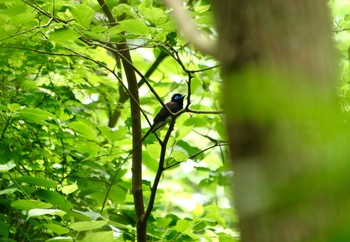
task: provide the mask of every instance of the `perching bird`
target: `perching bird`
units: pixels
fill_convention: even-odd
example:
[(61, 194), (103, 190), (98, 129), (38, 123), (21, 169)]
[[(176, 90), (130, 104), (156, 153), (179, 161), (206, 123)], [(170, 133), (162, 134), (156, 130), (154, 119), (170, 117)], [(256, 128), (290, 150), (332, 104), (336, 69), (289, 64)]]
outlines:
[[(171, 122), (172, 119), (170, 114), (168, 110), (164, 107), (162, 107), (162, 108), (155, 117), (153, 123), (151, 127), (138, 143), (135, 146), (133, 150), (141, 143), (142, 143), (147, 136), (152, 133), (153, 133), (162, 128), (167, 124)], [(181, 110), (183, 109), (183, 102), (185, 95), (182, 95), (177, 93), (172, 96), (171, 101), (165, 104), (169, 109), (172, 113), (176, 113)]]

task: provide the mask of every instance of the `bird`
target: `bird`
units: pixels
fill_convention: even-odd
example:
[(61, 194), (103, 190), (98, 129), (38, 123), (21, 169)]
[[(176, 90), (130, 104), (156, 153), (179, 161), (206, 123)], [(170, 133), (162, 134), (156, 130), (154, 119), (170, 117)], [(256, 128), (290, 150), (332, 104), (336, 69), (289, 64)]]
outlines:
[[(154, 118), (153, 123), (150, 128), (142, 138), (134, 147), (132, 151), (129, 153), (132, 153), (137, 146), (142, 143), (149, 134), (153, 133), (162, 128), (167, 124), (171, 122), (172, 118), (171, 115), (167, 109), (167, 108), (163, 107), (162, 108), (157, 114)], [(183, 109), (183, 101), (186, 95), (182, 95), (178, 93), (172, 95), (171, 101), (165, 104), (172, 113), (176, 113)]]

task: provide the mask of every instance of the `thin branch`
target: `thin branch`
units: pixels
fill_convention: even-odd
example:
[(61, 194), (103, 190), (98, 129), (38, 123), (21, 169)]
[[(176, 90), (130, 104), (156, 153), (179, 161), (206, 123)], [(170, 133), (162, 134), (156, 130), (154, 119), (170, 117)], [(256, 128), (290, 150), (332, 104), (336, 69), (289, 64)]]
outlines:
[(213, 65), (215, 66), (211, 66), (206, 68), (195, 70), (187, 70), (188, 72), (195, 73), (200, 72), (204, 72), (208, 70), (214, 69), (219, 67), (222, 65)]
[(228, 146), (227, 145), (229, 144), (227, 143), (216, 143), (209, 147), (205, 148), (205, 149), (198, 152), (194, 154), (189, 156), (187, 160), (179, 161), (175, 163), (170, 165), (163, 169), (166, 170), (171, 169), (173, 167), (179, 165), (179, 164), (184, 162), (188, 160), (188, 159), (192, 159), (201, 154), (207, 151), (216, 147)]
[(189, 108), (188, 107), (187, 112), (199, 114), (222, 114), (225, 112), (221, 110), (194, 110)]
[(16, 179), (13, 178), (10, 172), (7, 172), (7, 174), (15, 185), (20, 189), (23, 194), (27, 199), (30, 199), (30, 197), (23, 188), (16, 180)]
[(2, 39), (0, 39), (0, 43), (1, 42), (14, 37), (25, 34), (29, 32), (34, 31), (34, 30), (48, 27), (54, 20), (54, 18), (50, 18), (48, 22), (46, 24), (38, 26), (32, 27), (34, 28), (27, 29), (23, 31), (6, 37)]
[(1, 134), (0, 141), (2, 141), (4, 139), (6, 131), (8, 128), (10, 124), (11, 118), (8, 118), (6, 121), (5, 125)]
[(199, 135), (211, 141), (212, 142), (217, 144), (218, 143), (227, 143), (228, 141), (219, 140), (211, 137), (211, 136), (206, 135), (199, 132), (195, 130), (192, 131)]
[(176, 117), (173, 117), (163, 141), (161, 145), (161, 151), (160, 158), (156, 175), (152, 186), (151, 191), (149, 202), (147, 206), (147, 208), (143, 217), (142, 216), (141, 224), (146, 224), (149, 216), (153, 208), (156, 195), (159, 182), (162, 174), (165, 169), (164, 166), (165, 157), (167, 145), (172, 131), (174, 129), (175, 121)]
[(110, 183), (107, 189), (106, 195), (105, 195), (103, 203), (100, 212), (101, 210), (101, 215), (103, 211), (106, 204), (107, 200), (109, 196), (110, 191), (114, 183), (116, 178), (120, 171), (123, 165), (126, 163), (127, 159), (125, 159), (119, 166), (113, 177), (111, 178)]
[(337, 33), (345, 31), (350, 31), (350, 28), (346, 28), (338, 30), (334, 30), (331, 32)]

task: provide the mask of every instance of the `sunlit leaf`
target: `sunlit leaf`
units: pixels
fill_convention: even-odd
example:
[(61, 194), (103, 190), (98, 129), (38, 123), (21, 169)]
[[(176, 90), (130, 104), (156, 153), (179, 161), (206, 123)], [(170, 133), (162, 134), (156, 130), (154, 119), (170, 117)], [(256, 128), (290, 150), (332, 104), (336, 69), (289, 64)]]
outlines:
[(97, 134), (96, 129), (90, 126), (86, 123), (82, 121), (77, 121), (70, 123), (68, 126), (73, 130), (89, 138), (94, 140), (97, 138)]
[(120, 22), (119, 21), (119, 25), (116, 26), (111, 28), (110, 31), (111, 36), (117, 35), (118, 37), (118, 34), (125, 31), (131, 34), (140, 35), (147, 35), (149, 32), (149, 30), (147, 26), (141, 21), (133, 19), (128, 19)]
[(0, 190), (0, 195), (11, 194), (17, 191), (17, 189), (15, 188), (7, 188), (9, 189)]
[(162, 147), (158, 144), (150, 144), (148, 145), (147, 146), (147, 151), (150, 156), (155, 159), (158, 159), (159, 157), (160, 152), (161, 148)]
[(157, 222), (163, 227), (168, 227), (169, 225), (172, 221), (173, 220), (169, 217), (159, 217), (158, 219), (157, 217)]
[(69, 28), (62, 28), (56, 30), (49, 35), (50, 40), (59, 42), (60, 41), (66, 41), (75, 40), (79, 38), (80, 36), (80, 34), (73, 30)]
[(156, 25), (165, 23), (169, 19), (169, 15), (162, 9), (153, 7), (152, 8), (148, 8), (142, 9), (142, 11), (146, 17), (152, 24)]
[(58, 209), (38, 209), (37, 208), (29, 210), (28, 215), (28, 219), (32, 217), (36, 217), (44, 215), (57, 215), (61, 217), (65, 215), (67, 213), (63, 211)]
[(66, 228), (60, 225), (53, 223), (49, 223), (51, 224), (43, 224), (46, 228), (50, 230), (56, 234), (60, 235), (69, 233), (69, 229)]
[(115, 204), (121, 204), (125, 201), (126, 197), (127, 191), (118, 186), (114, 186), (111, 188), (110, 195), (111, 198)]
[(50, 208), (53, 206), (52, 204), (39, 201), (35, 200), (16, 200), (11, 203), (11, 207), (15, 208), (16, 209), (24, 210), (28, 210), (36, 208)]
[(99, 241), (108, 242), (112, 242), (116, 240), (114, 240), (113, 231), (105, 231), (103, 232), (88, 232), (82, 241), (83, 242), (94, 242)]
[(205, 117), (193, 117), (184, 122), (184, 125), (189, 126), (199, 127), (203, 127), (207, 126), (207, 119), (206, 121)]
[(5, 172), (9, 171), (15, 167), (16, 167), (16, 164), (12, 161), (10, 161), (6, 164), (0, 164), (0, 172)]
[(45, 241), (46, 242), (73, 242), (74, 240), (73, 238), (69, 237), (58, 236), (58, 237), (51, 238)]
[(190, 231), (192, 226), (192, 224), (187, 220), (178, 220), (176, 224), (176, 227), (175, 227), (178, 232), (182, 232), (183, 233), (187, 231)]
[(57, 183), (53, 181), (39, 177), (36, 177), (24, 176), (17, 179), (17, 182), (21, 183), (22, 182), (33, 185), (35, 185), (43, 187), (51, 188), (55, 188), (57, 187)]
[(88, 5), (86, 4), (79, 4), (81, 5), (77, 5), (72, 8), (71, 11), (76, 21), (84, 27), (88, 27), (90, 24), (94, 16), (95, 11)]
[(15, 103), (11, 104), (8, 104), (7, 106), (10, 111), (13, 112), (18, 110), (22, 108), (21, 107), (19, 104)]
[(25, 108), (20, 111), (20, 113), (21, 117), (26, 121), (28, 122), (35, 123), (43, 125), (47, 123), (46, 122), (52, 119), (55, 119), (55, 116), (52, 114), (44, 110), (37, 108)]
[(92, 230), (95, 229), (100, 228), (106, 225), (107, 225), (108, 222), (106, 221), (92, 221), (90, 222), (77, 222), (70, 225), (70, 228), (79, 232), (82, 231)]
[(61, 189), (62, 193), (66, 194), (66, 195), (70, 194), (74, 192), (78, 189), (78, 186), (76, 182), (70, 185), (64, 186)]
[(188, 155), (185, 153), (181, 151), (177, 150), (176, 150), (172, 152), (172, 156), (176, 159), (174, 160), (181, 161), (186, 161), (188, 159)]
[(123, 3), (120, 3), (112, 9), (112, 12), (114, 16), (119, 16), (123, 14), (127, 14), (130, 15), (131, 11), (131, 6), (127, 4)]
[(143, 156), (142, 154), (143, 157), (143, 161), (142, 159), (144, 165), (149, 169), (153, 171), (157, 171), (158, 167), (158, 158), (160, 157), (155, 158), (151, 157), (149, 153), (150, 152), (144, 151), (142, 152)]
[(56, 192), (47, 190), (43, 190), (41, 189), (34, 192), (34, 194), (40, 198), (62, 209), (69, 209), (73, 208), (73, 206), (71, 202), (70, 202), (64, 197), (60, 194)]
[(199, 5), (201, 6), (196, 6), (194, 9), (194, 11), (198, 13), (202, 13), (208, 11), (210, 9), (210, 5)]

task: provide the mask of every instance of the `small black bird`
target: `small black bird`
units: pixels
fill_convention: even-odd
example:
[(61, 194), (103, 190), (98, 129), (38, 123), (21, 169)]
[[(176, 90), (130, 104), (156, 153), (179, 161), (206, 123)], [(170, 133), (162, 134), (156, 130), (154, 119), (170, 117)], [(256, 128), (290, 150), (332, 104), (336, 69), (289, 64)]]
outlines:
[[(141, 143), (142, 143), (145, 138), (151, 133), (153, 133), (158, 130), (162, 128), (167, 124), (171, 122), (171, 116), (168, 110), (164, 107), (162, 107), (162, 108), (155, 117), (153, 123), (151, 127), (143, 137), (135, 146), (133, 150)], [(181, 110), (183, 109), (183, 101), (186, 95), (182, 95), (177, 93), (172, 96), (171, 101), (165, 104), (169, 109), (172, 113), (176, 113)]]

